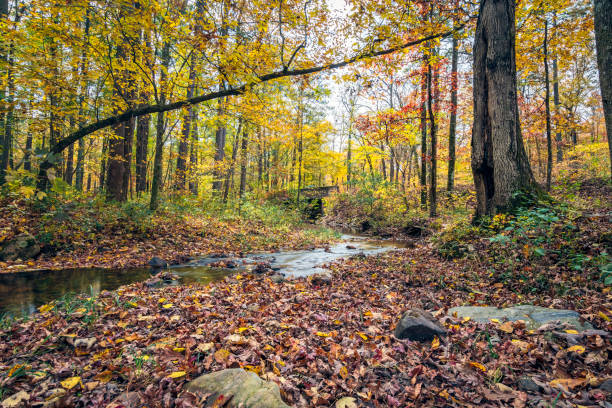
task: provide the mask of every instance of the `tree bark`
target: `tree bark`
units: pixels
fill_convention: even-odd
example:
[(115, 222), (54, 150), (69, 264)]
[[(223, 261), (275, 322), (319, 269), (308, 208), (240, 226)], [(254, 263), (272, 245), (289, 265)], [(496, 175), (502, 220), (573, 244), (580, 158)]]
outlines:
[(424, 55), (424, 64), (422, 68), (421, 83), (421, 94), (420, 117), (421, 143), (421, 167), (420, 176), (421, 198), (421, 206), (424, 210), (427, 206), (427, 161), (427, 114), (426, 108), (427, 90), (427, 84), (428, 72), (427, 74), (428, 60), (427, 55)]
[[(428, 111), (430, 127), (430, 153), (431, 151), (430, 166), (429, 195), (429, 217), (436, 217), (437, 207), (437, 125), (435, 115), (438, 110), (439, 89), (438, 86), (438, 68), (433, 69), (431, 60), (428, 65)], [(432, 105), (435, 99), (435, 109)], [(434, 57), (436, 54), (435, 49), (433, 53)]]
[[(151, 188), (151, 194), (149, 207), (153, 211), (157, 209), (158, 205), (158, 197), (161, 186), (162, 178), (162, 174), (164, 135), (165, 126), (164, 121), (164, 112), (159, 112), (157, 115), (156, 132), (155, 153), (153, 167), (153, 176)], [(166, 104), (167, 70), (170, 60), (170, 42), (165, 42), (162, 50), (159, 89), (160, 89), (159, 98), (159, 104)]]
[[(176, 183), (175, 188), (180, 191), (185, 189), (186, 178), (187, 174), (187, 160), (191, 129), (193, 113), (194, 105), (189, 105), (185, 111), (183, 118), (183, 124), (181, 138), (180, 137), (176, 166)], [(189, 99), (193, 97), (195, 88), (196, 68), (195, 69), (196, 59), (196, 54), (194, 53), (191, 57), (191, 62), (189, 72), (189, 81), (187, 89), (186, 98)]]
[(599, 71), (599, 78), (606, 129), (609, 149), (610, 161), (610, 177), (612, 181), (612, 0), (594, 0), (594, 21), (597, 56), (597, 63)]
[[(556, 133), (555, 137), (557, 150), (557, 162), (560, 163), (563, 159), (563, 146), (562, 135), (559, 126), (558, 119), (560, 112), (560, 97), (559, 90), (558, 67), (558, 61), (557, 54), (555, 51), (553, 54), (552, 68), (553, 70), (553, 98), (555, 109), (556, 122), (555, 125), (556, 129)], [(553, 27), (556, 27), (556, 15), (553, 15)]]
[(513, 194), (522, 189), (529, 190), (536, 187), (523, 144), (518, 117), (515, 54), (515, 0), (481, 0), (475, 35), (474, 47), (473, 88), (474, 120), (472, 134), (472, 167), (477, 199), (475, 218), (496, 213), (510, 207)]
[(546, 191), (550, 191), (552, 174), (553, 159), (551, 125), (550, 108), (550, 83), (548, 63), (548, 21), (545, 20), (544, 40), (543, 44), (545, 81), (545, 101), (546, 123), (547, 156)]
[(451, 71), (451, 85), (450, 110), (451, 108), (449, 126), (449, 156), (447, 180), (447, 191), (452, 192), (454, 189), (454, 180), (456, 156), (456, 130), (457, 108), (458, 77), (457, 73), (458, 57), (458, 38), (454, 35), (452, 42)]
[(240, 175), (239, 198), (242, 199), (246, 188), (247, 172), (247, 168), (248, 162), (247, 164), (248, 142), (248, 128), (249, 127), (245, 126), (242, 137), (241, 144), (241, 151), (240, 166), (241, 164)]
[[(223, 164), (225, 156), (226, 134), (226, 126), (218, 119), (219, 122), (215, 134), (215, 140), (214, 171), (212, 187), (215, 193), (221, 193), (224, 172), (223, 171)], [(224, 113), (224, 107), (225, 99), (221, 97), (218, 102), (217, 116), (220, 118)], [(225, 87), (220, 84), (220, 91)]]

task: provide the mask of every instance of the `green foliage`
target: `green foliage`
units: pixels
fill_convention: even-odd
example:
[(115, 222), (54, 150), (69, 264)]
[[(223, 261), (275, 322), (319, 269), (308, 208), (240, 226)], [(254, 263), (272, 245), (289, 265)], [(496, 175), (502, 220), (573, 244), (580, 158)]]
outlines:
[(601, 273), (601, 278), (606, 286), (612, 286), (612, 262), (610, 262), (600, 267)]

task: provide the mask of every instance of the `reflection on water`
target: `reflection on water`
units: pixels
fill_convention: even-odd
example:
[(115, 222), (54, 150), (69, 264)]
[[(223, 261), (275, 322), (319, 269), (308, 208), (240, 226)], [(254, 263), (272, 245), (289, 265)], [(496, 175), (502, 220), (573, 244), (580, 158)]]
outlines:
[[(103, 290), (114, 290), (120, 286), (148, 279), (150, 275), (150, 268), (132, 268), (128, 269), (71, 269), (59, 271), (0, 274), (0, 313), (10, 313), (18, 316), (34, 313), (39, 306), (61, 297), (68, 293), (90, 293), (97, 294)], [(402, 247), (402, 243), (390, 241), (374, 241), (352, 236), (343, 236), (341, 242), (330, 247), (326, 250), (322, 249), (294, 251), (286, 251), (275, 253), (254, 255), (237, 261), (245, 264), (264, 261), (269, 262), (272, 267), (289, 276), (306, 276), (323, 270), (321, 266), (332, 261), (359, 253), (370, 254), (379, 253)], [(207, 258), (195, 261), (190, 264), (172, 267), (171, 271), (180, 276), (181, 283), (189, 284), (197, 282), (205, 284), (241, 270), (236, 268), (232, 270), (209, 267), (210, 262), (219, 260)]]

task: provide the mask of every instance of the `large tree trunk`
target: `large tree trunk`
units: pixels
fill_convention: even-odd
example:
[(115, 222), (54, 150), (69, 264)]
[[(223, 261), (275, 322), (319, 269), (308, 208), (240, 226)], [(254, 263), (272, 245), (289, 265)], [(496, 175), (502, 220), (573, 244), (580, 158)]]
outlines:
[(481, 0), (474, 42), (474, 73), (473, 86), (474, 120), (472, 135), (472, 170), (474, 178), (477, 199), (476, 218), (502, 211), (510, 206), (513, 194), (519, 190), (535, 188), (535, 184), (523, 143), (518, 116), (515, 55), (515, 0)]
[(458, 40), (456, 36), (454, 36), (452, 42), (451, 73), (451, 91), (450, 110), (451, 108), (449, 127), (449, 156), (447, 182), (447, 191), (454, 191), (454, 180), (455, 170), (456, 154), (455, 150), (456, 146), (456, 129), (457, 107), (458, 78), (457, 74), (458, 56)]
[(599, 70), (599, 77), (605, 121), (609, 148), (610, 160), (610, 175), (612, 180), (612, 0), (594, 0), (594, 20), (597, 55), (597, 63)]

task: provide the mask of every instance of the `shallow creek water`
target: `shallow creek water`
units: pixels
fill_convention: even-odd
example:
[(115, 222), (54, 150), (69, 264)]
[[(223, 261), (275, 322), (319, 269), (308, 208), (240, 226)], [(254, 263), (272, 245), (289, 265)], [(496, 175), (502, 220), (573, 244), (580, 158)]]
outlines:
[[(26, 315), (35, 312), (39, 306), (60, 298), (70, 293), (91, 293), (95, 295), (104, 290), (114, 290), (120, 286), (148, 279), (151, 275), (151, 268), (112, 269), (71, 269), (56, 271), (43, 271), (0, 274), (0, 314), (7, 313), (18, 315)], [(340, 241), (327, 249), (319, 248), (313, 250), (283, 251), (248, 255), (243, 258), (232, 258), (239, 266), (233, 269), (217, 268), (209, 265), (224, 258), (206, 258), (198, 259), (183, 265), (170, 266), (170, 271), (179, 276), (180, 283), (208, 283), (245, 270), (257, 262), (269, 262), (273, 269), (289, 277), (307, 276), (324, 270), (323, 265), (339, 259), (361, 253), (369, 255), (404, 247), (404, 243), (386, 240), (382, 241), (349, 235), (343, 235)]]

